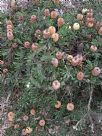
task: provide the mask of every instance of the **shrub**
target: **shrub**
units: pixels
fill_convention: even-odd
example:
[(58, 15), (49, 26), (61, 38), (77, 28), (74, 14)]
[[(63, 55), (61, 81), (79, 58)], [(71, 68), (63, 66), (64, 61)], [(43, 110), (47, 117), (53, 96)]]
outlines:
[[(68, 12), (64, 12), (63, 14), (58, 13), (55, 9), (62, 9), (61, 4), (51, 1), (40, 1), (37, 3), (32, 3), (35, 5), (28, 5), (27, 9), (20, 10), (17, 8), (12, 10), (11, 14), (7, 16), (3, 15), (1, 17), (1, 31), (0, 35), (1, 43), (1, 58), (0, 62), (1, 68), (1, 76), (2, 82), (1, 91), (1, 95), (11, 94), (10, 98), (12, 107), (8, 112), (8, 120), (12, 122), (12, 127), (7, 130), (7, 135), (13, 135), (17, 136), (23, 134), (29, 134), (32, 136), (37, 135), (50, 135), (48, 134), (61, 135), (88, 135), (101, 134), (101, 128), (99, 132), (100, 125), (99, 119), (101, 115), (96, 112), (102, 112), (97, 106), (100, 106), (102, 95), (101, 85), (102, 49), (102, 27), (101, 23), (99, 19), (102, 16), (96, 12), (98, 9), (91, 8), (91, 5), (86, 7), (82, 7), (79, 9), (72, 9)], [(96, 122), (98, 122), (97, 127)], [(15, 130), (11, 128), (15, 128)]]

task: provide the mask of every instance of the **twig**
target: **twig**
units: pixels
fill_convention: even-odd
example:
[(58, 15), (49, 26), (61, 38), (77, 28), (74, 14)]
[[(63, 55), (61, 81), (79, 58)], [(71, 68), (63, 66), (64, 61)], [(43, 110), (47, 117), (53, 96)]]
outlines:
[(87, 106), (88, 110), (88, 114), (91, 125), (90, 125), (92, 133), (94, 133), (94, 123), (92, 118), (91, 115), (90, 110), (91, 112), (91, 105), (93, 93), (94, 90), (92, 85), (90, 85), (90, 96), (88, 104), (88, 108)]
[(67, 91), (65, 91), (61, 98), (61, 102), (62, 101)]
[(88, 112), (79, 120), (75, 126), (73, 126), (73, 129), (77, 130), (78, 128), (78, 126), (87, 115), (89, 115), (89, 117), (91, 124), (91, 129), (93, 133), (94, 131), (94, 124), (92, 119), (90, 115), (91, 107), (92, 98), (93, 94), (93, 86), (91, 84), (90, 89), (90, 96), (88, 104)]
[(87, 106), (88, 109), (88, 113), (91, 109), (91, 105), (93, 93), (93, 88), (91, 84), (90, 89), (90, 96), (88, 104), (88, 108)]
[(6, 101), (7, 104), (11, 95), (11, 93), (10, 93), (7, 98)]
[(94, 133), (94, 126), (95, 126), (92, 118), (89, 112), (89, 118), (90, 122), (91, 132)]
[(87, 115), (87, 112), (76, 124), (77, 125), (73, 126), (73, 129), (78, 130), (78, 126), (83, 120)]

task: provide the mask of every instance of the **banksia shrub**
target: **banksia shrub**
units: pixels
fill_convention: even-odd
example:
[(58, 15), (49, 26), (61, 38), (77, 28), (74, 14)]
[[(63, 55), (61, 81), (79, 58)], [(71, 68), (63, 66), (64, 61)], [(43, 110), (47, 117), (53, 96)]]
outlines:
[[(0, 24), (1, 26), (0, 36), (1, 42), (1, 57), (0, 64), (1, 68), (0, 77), (2, 81), (1, 92), (1, 96), (4, 95), (10, 94), (11, 107), (8, 112), (7, 120), (12, 122), (12, 126), (6, 131), (7, 136), (29, 135), (33, 136), (44, 135), (60, 135), (58, 136), (67, 135), (73, 136), (80, 135), (101, 135), (101, 130), (100, 125), (102, 122), (98, 120), (101, 116), (102, 110), (98, 107), (102, 106), (102, 93), (101, 86), (102, 76), (101, 72), (102, 64), (102, 40), (101, 27), (102, 29), (101, 20), (97, 19), (98, 14), (94, 8), (92, 10), (91, 5), (84, 8), (80, 6), (80, 9), (71, 9), (67, 12), (62, 14), (58, 11), (62, 10), (60, 8), (64, 6), (58, 1), (35, 1), (32, 5), (28, 5), (27, 9), (20, 10), (16, 7), (9, 16), (2, 15)], [(55, 9), (60, 9), (60, 10), (56, 11)]]

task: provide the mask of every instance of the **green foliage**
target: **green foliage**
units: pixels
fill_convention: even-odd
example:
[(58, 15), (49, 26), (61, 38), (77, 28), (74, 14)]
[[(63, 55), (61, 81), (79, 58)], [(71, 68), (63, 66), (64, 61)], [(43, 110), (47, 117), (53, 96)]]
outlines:
[[(20, 124), (20, 129), (15, 130), (11, 128), (7, 130), (7, 136), (16, 136), (21, 135), (22, 129), (29, 126), (33, 129), (33, 133), (29, 134), (32, 136), (38, 135), (42, 136), (48, 136), (48, 129), (50, 126), (59, 122), (60, 125), (63, 124), (59, 131), (59, 136), (64, 136), (72, 130), (72, 126), (76, 124), (79, 119), (85, 114), (87, 113), (87, 107), (88, 101), (90, 97), (90, 86), (92, 86), (95, 93), (98, 86), (98, 92), (102, 92), (100, 88), (101, 85), (102, 75), (96, 76), (92, 76), (91, 72), (93, 68), (97, 66), (101, 69), (102, 65), (102, 36), (99, 35), (97, 30), (94, 27), (90, 28), (85, 23), (85, 19), (86, 15), (85, 13), (83, 22), (76, 19), (77, 13), (81, 13), (75, 9), (58, 16), (56, 19), (53, 19), (49, 16), (44, 18), (44, 11), (47, 7), (51, 10), (63, 8), (63, 6), (59, 5), (55, 5), (53, 1), (45, 1), (41, 0), (37, 6), (31, 5), (25, 10), (18, 10), (14, 12), (11, 16), (0, 15), (1, 26), (0, 29), (0, 36), (1, 41), (0, 45), (2, 49), (0, 53), (1, 59), (4, 63), (1, 67), (1, 71), (0, 78), (2, 81), (2, 85), (0, 88), (3, 94), (7, 93), (11, 93), (11, 99), (10, 97), (12, 108), (8, 111), (13, 111), (16, 115), (15, 119), (14, 124)], [(50, 26), (55, 26), (56, 30), (60, 37), (58, 42), (54, 42), (52, 38), (44, 39), (43, 36), (43, 30), (47, 29)], [(80, 49), (80, 44), (83, 44), (83, 48), (81, 50), (81, 54), (85, 60), (78, 66), (74, 67), (67, 59), (68, 55), (76, 56), (79, 54), (78, 49)], [(9, 40), (6, 35), (7, 31), (6, 28), (6, 22), (7, 18), (12, 20), (13, 26), (14, 40)], [(56, 52), (60, 51), (64, 53), (63, 58), (59, 62), (58, 67), (54, 67), (51, 63), (51, 60), (56, 57)], [(44, 129), (40, 128), (40, 133), (36, 131), (36, 127), (38, 127), (39, 120), (43, 118), (47, 122)], [(60, 90), (55, 91), (52, 87), (52, 82), (57, 79), (61, 84)], [(63, 16), (65, 23), (62, 27), (57, 27), (57, 19)], [(101, 4), (94, 7), (94, 16), (96, 20), (100, 20), (97, 16), (97, 11), (101, 8)], [(84, 74), (84, 80), (79, 81), (76, 76), (79, 71), (82, 71)], [(66, 109), (68, 103), (74, 103), (75, 109), (71, 112)], [(55, 109), (55, 104), (57, 100), (61, 101), (62, 105), (60, 109)], [(73, 28), (73, 23), (80, 23), (80, 30), (74, 30)], [(30, 23), (30, 19), (31, 15), (36, 15), (37, 19), (34, 23)], [(98, 51), (93, 53), (90, 49), (91, 45), (96, 45)], [(30, 111), (33, 107), (37, 113), (34, 117), (30, 115)], [(40, 38), (35, 36), (35, 33), (37, 29), (41, 30)], [(24, 48), (24, 42), (30, 41), (30, 48)], [(29, 121), (22, 121), (22, 117), (25, 115), (29, 115)], [(70, 119), (70, 122), (67, 129), (64, 117)], [(32, 43), (37, 44), (37, 50), (35, 51), (32, 50)], [(18, 20), (19, 15), (24, 17), (23, 21)], [(97, 97), (101, 97), (100, 95), (96, 95), (97, 103), (101, 101), (101, 99), (97, 99)], [(17, 48), (13, 48), (12, 45), (17, 42)], [(6, 73), (2, 72), (6, 67), (9, 71)], [(94, 108), (94, 102), (92, 108), (92, 109), (96, 111), (98, 110)], [(92, 39), (88, 39), (88, 35), (91, 35)], [(84, 133), (80, 131), (78, 136)], [(75, 135), (73, 130), (73, 134), (68, 136)], [(70, 25), (72, 28), (69, 29)], [(99, 6), (100, 8), (95, 8)]]

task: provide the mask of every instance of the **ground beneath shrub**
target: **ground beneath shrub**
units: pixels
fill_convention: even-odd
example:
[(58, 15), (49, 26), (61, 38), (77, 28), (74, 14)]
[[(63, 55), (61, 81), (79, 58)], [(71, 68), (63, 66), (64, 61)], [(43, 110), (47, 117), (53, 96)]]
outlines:
[(10, 128), (12, 124), (7, 120), (7, 116), (8, 110), (10, 107), (10, 103), (9, 99), (10, 97), (10, 93), (7, 97), (7, 98), (2, 97), (0, 100), (0, 136), (4, 136), (6, 129)]

